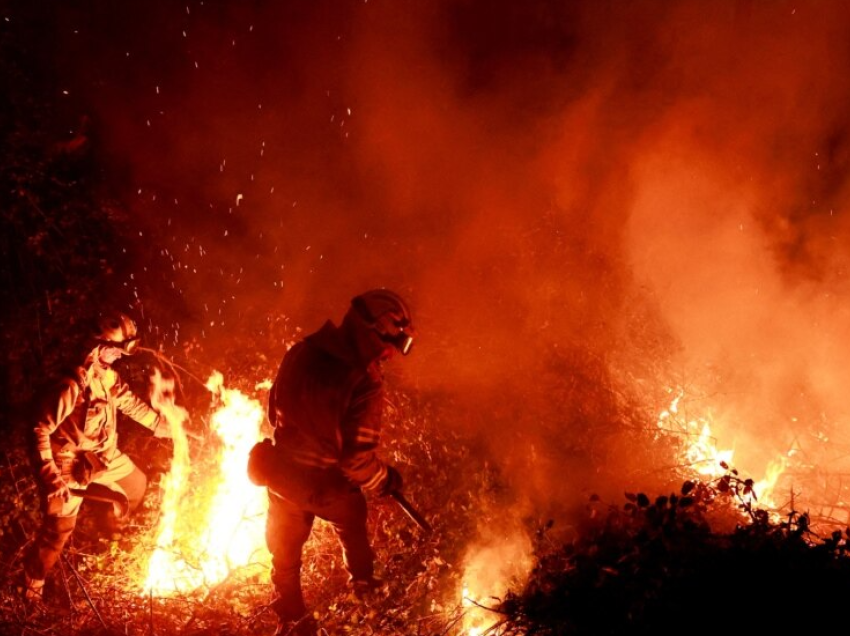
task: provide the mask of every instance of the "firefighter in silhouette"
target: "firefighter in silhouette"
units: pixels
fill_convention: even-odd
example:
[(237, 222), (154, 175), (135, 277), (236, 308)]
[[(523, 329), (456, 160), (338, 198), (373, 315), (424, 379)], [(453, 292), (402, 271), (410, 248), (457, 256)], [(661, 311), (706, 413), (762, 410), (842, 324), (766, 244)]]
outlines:
[(342, 547), (343, 559), (354, 593), (360, 597), (384, 584), (373, 574), (374, 554), (367, 535), (367, 507), (364, 492), (383, 497), (401, 489), (401, 474), (378, 457), (383, 404), (383, 377), (380, 365), (396, 353), (408, 354), (414, 338), (409, 307), (395, 292), (377, 288), (354, 298), (339, 327), (328, 321), (317, 331), (295, 344), (285, 355), (270, 393), (268, 417), (274, 429), (274, 444), (269, 439), (255, 446), (249, 458), (248, 473), (254, 483), (268, 487), (270, 500), (265, 540), (273, 557), (271, 575), (277, 596), (273, 606), (280, 620), (276, 634), (316, 634), (316, 624), (305, 608), (300, 579), (302, 551), (316, 517), (327, 521), (334, 530)]
[(122, 527), (129, 513), (141, 502), (147, 483), (146, 475), (118, 448), (116, 424), (119, 410), (149, 429), (158, 437), (170, 437), (170, 428), (164, 417), (133, 393), (113, 368), (112, 364), (125, 355), (132, 355), (138, 347), (139, 339), (135, 323), (124, 313), (101, 316), (91, 337), (86, 343), (86, 354), (83, 364), (65, 377), (45, 395), (39, 396), (34, 417), (33, 443), (36, 474), (42, 501), (43, 524), (24, 558), (26, 598), (33, 600), (41, 598), (46, 575), (58, 559), (66, 542), (74, 530), (83, 498), (80, 494), (93, 491), (107, 494), (100, 500), (115, 501), (114, 511), (110, 505), (103, 520), (113, 530)]

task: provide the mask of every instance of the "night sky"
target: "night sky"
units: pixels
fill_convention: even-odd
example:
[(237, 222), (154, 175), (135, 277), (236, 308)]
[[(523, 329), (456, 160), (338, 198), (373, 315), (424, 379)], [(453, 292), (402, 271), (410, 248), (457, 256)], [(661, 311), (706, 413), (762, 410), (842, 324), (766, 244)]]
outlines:
[[(497, 447), (501, 430), (559, 427), (558, 412), (577, 410), (538, 386), (561, 352), (580, 349), (604, 363), (614, 381), (645, 387), (648, 396), (683, 383), (713, 411), (717, 433), (754, 473), (800, 438), (816, 436), (825, 426), (835, 444), (850, 443), (848, 253), (850, 90), (850, 4), (842, 1), (585, 1), (430, 0), (183, 2), (2, 3), (6, 29), (24, 25), (33, 38), (34, 71), (62, 105), (62, 135), (85, 134), (94, 145), (106, 181), (160, 249), (161, 258), (209, 342), (226, 342), (232, 332), (261, 329), (272, 313), (310, 331), (328, 317), (339, 321), (351, 295), (384, 285), (411, 299), (420, 336), (415, 352), (391, 373), (398, 384), (448, 396)], [(582, 423), (564, 416), (564, 439)]]

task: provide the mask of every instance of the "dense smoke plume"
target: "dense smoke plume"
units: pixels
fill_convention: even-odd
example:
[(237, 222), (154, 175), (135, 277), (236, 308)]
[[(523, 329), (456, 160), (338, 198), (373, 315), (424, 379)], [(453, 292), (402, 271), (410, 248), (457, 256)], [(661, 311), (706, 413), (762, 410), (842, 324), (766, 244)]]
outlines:
[[(227, 343), (234, 333), (264, 330), (270, 316), (286, 316), (292, 325), (311, 331), (326, 318), (339, 320), (352, 294), (385, 284), (411, 298), (420, 334), (414, 355), (391, 368), (392, 381), (445, 397), (457, 414), (444, 425), (477, 428), (500, 465), (519, 470), (537, 499), (601, 487), (591, 454), (572, 448), (588, 427), (613, 425), (617, 414), (586, 404), (593, 391), (554, 390), (578, 382), (628, 387), (644, 397), (647, 411), (665, 406), (658, 397), (681, 383), (713, 416), (720, 445), (735, 448), (741, 469), (758, 473), (771, 458), (822, 434), (846, 443), (847, 330), (847, 194), (850, 13), (845, 2), (621, 2), (361, 1), (216, 3), (191, 1), (182, 5), (156, 1), (51, 7), (52, 47), (67, 100), (90, 116), (112, 183), (121, 183), (123, 202), (144, 221), (192, 315), (182, 316), (183, 331), (198, 325), (209, 346)], [(269, 342), (271, 375), (283, 343)]]

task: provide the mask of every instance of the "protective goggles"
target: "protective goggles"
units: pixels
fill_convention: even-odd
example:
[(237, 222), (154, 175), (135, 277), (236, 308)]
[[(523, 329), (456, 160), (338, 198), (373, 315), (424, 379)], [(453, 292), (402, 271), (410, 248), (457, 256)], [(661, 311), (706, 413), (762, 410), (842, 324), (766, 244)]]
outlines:
[(140, 343), (140, 339), (137, 335), (122, 341), (115, 341), (103, 340), (99, 341), (100, 346), (116, 348), (120, 350), (127, 355), (133, 355), (136, 351)]
[(404, 327), (400, 327), (398, 332), (395, 334), (379, 333), (379, 337), (383, 341), (393, 345), (397, 349), (404, 355), (408, 355), (412, 347), (413, 341), (413, 335), (404, 331)]

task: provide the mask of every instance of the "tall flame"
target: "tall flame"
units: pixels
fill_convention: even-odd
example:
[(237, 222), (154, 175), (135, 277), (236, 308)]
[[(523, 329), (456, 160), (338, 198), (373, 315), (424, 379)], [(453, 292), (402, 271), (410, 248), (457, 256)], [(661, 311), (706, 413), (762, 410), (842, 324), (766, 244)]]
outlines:
[(211, 426), (224, 443), (220, 464), (223, 475), (207, 520), (203, 544), (206, 552), (211, 558), (204, 571), (219, 581), (233, 569), (249, 563), (254, 559), (265, 553), (264, 525), (267, 511), (267, 499), (264, 491), (251, 483), (247, 475), (246, 464), (250, 450), (260, 437), (260, 429), (265, 413), (259, 402), (246, 396), (239, 391), (224, 388), (222, 375), (216, 372), (208, 379), (207, 388), (220, 396), (223, 406), (212, 415)]
[(166, 419), (169, 425), (173, 446), (173, 457), (170, 472), (162, 478), (163, 498), (155, 548), (149, 563), (147, 581), (144, 589), (162, 593), (165, 589), (164, 582), (157, 573), (162, 573), (162, 577), (171, 577), (172, 581), (178, 580), (169, 565), (172, 560), (177, 536), (179, 504), (188, 487), (190, 468), (188, 440), (183, 425), (188, 418), (188, 412), (174, 403), (174, 379), (163, 379), (159, 369), (155, 369), (151, 399), (152, 404)]
[[(144, 588), (145, 592), (167, 595), (190, 591), (220, 582), (236, 569), (251, 565), (267, 566), (269, 561), (264, 541), (264, 526), (267, 504), (266, 493), (249, 482), (245, 464), (251, 447), (261, 436), (260, 429), (264, 416), (262, 404), (238, 391), (224, 387), (222, 374), (214, 371), (206, 385), (220, 404), (211, 417), (211, 428), (218, 435), (220, 446), (214, 474), (199, 476), (192, 473), (187, 435), (183, 427), (188, 414), (168, 400), (153, 403), (168, 419), (174, 442), (174, 456), (170, 472), (161, 482), (164, 493), (155, 547), (149, 561)], [(156, 387), (164, 382), (158, 373), (153, 380)], [(203, 483), (192, 483), (200, 477)]]

